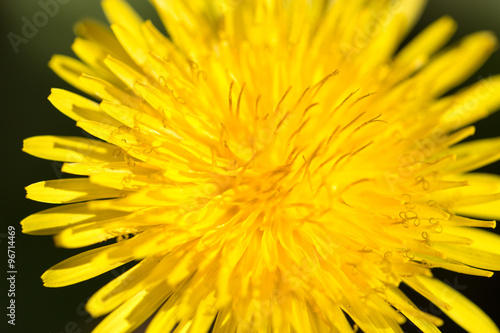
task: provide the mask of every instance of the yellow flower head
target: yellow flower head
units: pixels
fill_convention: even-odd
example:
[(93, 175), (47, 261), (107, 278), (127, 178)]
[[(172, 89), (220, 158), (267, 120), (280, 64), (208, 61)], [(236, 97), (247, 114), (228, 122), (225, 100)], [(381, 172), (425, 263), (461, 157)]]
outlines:
[(167, 38), (149, 22), (142, 20), (123, 0), (104, 0), (102, 4), (112, 30), (91, 20), (78, 23), (73, 50), (80, 60), (57, 55), (49, 63), (57, 74), (90, 97), (54, 88), (48, 100), (85, 131), (98, 138), (41, 136), (25, 139), (24, 150), (34, 156), (65, 162), (62, 171), (82, 177), (46, 181), (27, 186), (28, 199), (64, 204), (27, 217), (21, 224), (27, 234), (54, 235), (58, 246), (76, 248), (107, 241), (106, 245), (77, 255), (50, 268), (42, 277), (46, 287), (60, 287), (86, 280), (132, 261), (136, 265), (93, 295), (85, 308), (94, 316), (108, 315), (94, 332), (130, 332), (157, 311), (146, 332), (205, 332), (213, 325), (214, 332), (353, 332), (358, 327), (365, 332), (402, 332), (400, 326), (407, 318), (424, 332), (438, 332), (443, 320), (419, 310), (398, 287), (402, 282), (428, 299), (469, 332), (500, 332), (494, 323), (474, 304), (432, 275), (431, 267), (488, 277), (500, 268), (500, 238), (475, 227), (495, 228), (492, 218), (499, 217), (500, 177), (469, 172), (500, 158), (500, 138), (456, 144), (475, 132), (470, 124), (496, 110), (500, 103), (500, 77), (490, 77), (452, 95), (441, 96), (471, 75), (496, 47), (496, 39), (488, 31), (472, 34), (453, 47), (440, 52), (455, 30), (455, 22), (447, 16), (435, 22), (401, 50), (396, 51), (422, 10), (425, 1), (355, 0), (213, 0), (152, 0), (171, 37)]

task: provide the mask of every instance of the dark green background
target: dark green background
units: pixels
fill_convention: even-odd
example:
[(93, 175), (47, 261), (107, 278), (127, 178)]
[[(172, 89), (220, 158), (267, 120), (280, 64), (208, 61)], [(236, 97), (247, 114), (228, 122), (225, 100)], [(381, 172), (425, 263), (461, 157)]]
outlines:
[[(66, 0), (67, 4), (60, 5), (59, 13), (50, 19), (27, 44), (19, 45), (19, 52), (15, 53), (7, 37), (9, 31), (20, 35), (24, 16), (30, 20), (41, 8), (36, 0), (2, 0), (0, 5), (1, 29), (1, 132), (1, 176), (3, 187), (1, 193), (1, 212), (0, 247), (2, 253), (2, 282), (0, 291), (3, 310), (7, 305), (7, 287), (5, 280), (7, 246), (5, 236), (9, 224), (17, 227), (16, 250), (17, 277), (16, 286), (16, 327), (6, 326), (6, 310), (1, 311), (0, 322), (1, 332), (80, 333), (89, 332), (98, 322), (83, 311), (83, 303), (101, 286), (121, 272), (120, 268), (96, 278), (76, 285), (57, 289), (44, 288), (39, 277), (47, 268), (81, 251), (55, 248), (51, 237), (29, 236), (21, 234), (20, 221), (26, 216), (51, 206), (26, 200), (24, 187), (37, 181), (58, 178), (60, 164), (35, 158), (21, 152), (23, 139), (34, 135), (82, 135), (81, 130), (75, 126), (73, 121), (60, 114), (47, 100), (51, 87), (70, 88), (47, 68), (47, 63), (53, 53), (71, 54), (70, 46), (73, 40), (72, 25), (84, 15), (104, 20), (98, 1)], [(449, 14), (458, 21), (459, 27), (455, 40), (468, 33), (482, 29), (493, 30), (500, 36), (500, 1), (492, 0), (469, 1), (465, 0), (431, 0), (422, 19), (414, 31), (418, 31), (443, 14)], [(436, 271), (435, 273), (469, 297), (500, 323), (500, 273), (489, 279)], [(500, 136), (500, 112), (478, 123), (475, 138)], [(500, 73), (500, 52), (497, 52), (480, 71), (468, 81), (473, 82), (481, 77)], [(144, 18), (154, 18), (155, 25), (159, 26), (159, 22), (150, 4), (146, 1), (131, 1)], [(462, 332), (456, 325), (447, 321), (442, 332)], [(500, 164), (496, 163), (484, 169), (489, 172), (500, 173)], [(406, 333), (417, 331), (410, 323), (404, 326)], [(429, 302), (423, 300), (418, 304), (430, 311)]]

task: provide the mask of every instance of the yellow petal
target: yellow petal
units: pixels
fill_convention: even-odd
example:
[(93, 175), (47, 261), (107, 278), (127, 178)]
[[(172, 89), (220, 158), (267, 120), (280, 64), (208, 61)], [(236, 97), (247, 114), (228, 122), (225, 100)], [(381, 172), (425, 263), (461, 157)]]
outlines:
[[(125, 157), (130, 167), (134, 167), (137, 159), (157, 167), (168, 170), (178, 159), (173, 156), (164, 148), (153, 148), (152, 144), (148, 144), (147, 137), (148, 139), (147, 133), (142, 133), (142, 137), (135, 135), (132, 129), (105, 125), (99, 122), (77, 122), (77, 125), (89, 133), (103, 140), (107, 141), (120, 147), (128, 154)], [(140, 144), (137, 140), (139, 139), (144, 139)], [(187, 164), (183, 164), (182, 168), (186, 168)]]
[(496, 226), (496, 221), (490, 221), (474, 219), (464, 217), (455, 215), (451, 215), (447, 222), (449, 222), (450, 226), (463, 227), (476, 227), (491, 228), (495, 228)]
[(169, 108), (168, 108), (171, 104), (169, 95), (163, 93), (159, 90), (149, 85), (137, 84), (135, 88), (138, 94), (142, 97), (156, 110), (164, 110), (165, 113)]
[(492, 232), (491, 232), (476, 228), (452, 227), (447, 227), (445, 232), (455, 235), (468, 238), (473, 241), (469, 246), (469, 247), (476, 250), (490, 253), (500, 255), (500, 236)]
[(67, 56), (61, 55), (54, 55), (49, 62), (49, 66), (57, 75), (76, 88), (92, 96), (96, 96), (93, 90), (79, 80), (80, 76), (84, 74), (95, 76), (99, 75), (89, 67), (81, 62), (73, 58)]
[(37, 136), (24, 140), (23, 145), (23, 151), (37, 157), (56, 161), (69, 162), (92, 162), (97, 163), (106, 161), (111, 162), (116, 159), (113, 154), (117, 147), (104, 142), (93, 139), (78, 137)]
[[(204, 50), (200, 47), (200, 43), (206, 44), (215, 41), (218, 24), (218, 20), (221, 14), (219, 10), (227, 4), (214, 1), (207, 1), (195, 0), (187, 2), (181, 0), (165, 1), (153, 0), (153, 3), (163, 22), (176, 45), (185, 52), (189, 53), (193, 53), (197, 50)], [(230, 19), (232, 15), (228, 15), (227, 18)], [(198, 43), (198, 48), (194, 47)], [(234, 8), (229, 9), (234, 11)]]
[(86, 19), (79, 22), (75, 25), (75, 33), (79, 36), (100, 46), (106, 49), (110, 55), (132, 66), (135, 66), (135, 64), (122, 47), (117, 40), (109, 27), (99, 22), (90, 19)]
[(112, 189), (93, 184), (89, 180), (88, 178), (67, 178), (69, 179), (64, 179), (44, 181), (32, 184), (26, 187), (27, 194), (27, 198), (32, 200), (49, 203), (66, 203), (77, 202), (100, 199), (111, 198), (115, 198), (120, 196), (122, 192)]
[(98, 222), (81, 224), (75, 227), (67, 228), (53, 238), (56, 246), (68, 248), (77, 248), (91, 245), (124, 235), (133, 234), (138, 233), (137, 222), (127, 226), (127, 222), (122, 219), (115, 219), (117, 220), (100, 221)]
[(460, 83), (476, 71), (486, 60), (496, 48), (496, 38), (491, 32), (479, 32), (466, 37), (461, 41), (459, 45), (444, 53), (438, 56), (427, 66), (423, 68), (419, 76), (423, 85), (427, 87), (428, 93), (434, 96), (439, 96)]
[(407, 32), (411, 31), (411, 28), (417, 23), (423, 12), (427, 4), (428, 0), (411, 0), (398, 4), (399, 7), (396, 8), (396, 13), (402, 15), (406, 18), (407, 23), (405, 28)]
[(88, 251), (68, 259), (56, 265), (47, 271), (42, 277), (46, 286), (53, 287), (58, 287), (77, 283), (81, 281), (86, 280), (115, 268), (132, 260), (140, 260), (148, 256), (164, 251), (163, 243), (169, 235), (165, 233), (160, 229), (151, 228), (127, 240), (123, 240), (118, 243)]
[(150, 286), (146, 289), (141, 291), (129, 299), (105, 318), (93, 331), (95, 333), (105, 333), (114, 332), (118, 333), (123, 332), (131, 332), (152, 315), (168, 296), (170, 290), (165, 282), (161, 282), (154, 286)]
[(152, 189), (156, 186), (164, 186), (164, 183), (154, 183), (149, 176), (145, 176), (135, 175), (130, 173), (116, 172), (102, 172), (96, 173), (90, 175), (90, 179), (91, 183), (120, 190), (133, 190), (137, 191), (144, 187), (147, 187)]
[(131, 33), (126, 27), (120, 24), (113, 24), (111, 27), (116, 37), (127, 52), (130, 57), (140, 66), (146, 66), (148, 58), (149, 47), (143, 37), (136, 34)]
[(388, 25), (380, 29), (384, 29), (384, 33), (379, 33), (365, 50), (363, 50), (363, 56), (359, 56), (357, 60), (361, 63), (363, 63), (362, 68), (368, 72), (387, 62), (394, 52), (398, 45), (398, 43), (402, 37), (405, 31), (404, 27), (408, 23), (403, 15), (397, 15), (387, 24)]
[(122, 24), (131, 34), (140, 34), (141, 26), (143, 21), (139, 15), (135, 11), (126, 1), (118, 0), (103, 0), (101, 4), (105, 14), (111, 26), (116, 23)]
[[(76, 175), (83, 175), (87, 176), (92, 174), (101, 172), (106, 171), (113, 171), (113, 167), (108, 163), (64, 163), (61, 169), (62, 172), (68, 173)], [(127, 163), (121, 162), (123, 163), (112, 163), (117, 164), (122, 166), (117, 166), (116, 169), (124, 171), (121, 172), (125, 172), (128, 168)], [(121, 150), (117, 151), (115, 155), (122, 154)]]
[(453, 320), (467, 331), (473, 333), (496, 333), (500, 332), (498, 328), (492, 320), (478, 307), (464, 296), (446, 284), (434, 278), (420, 276), (416, 278), (436, 297), (450, 305), (450, 308), (444, 308), (437, 304), (440, 309)]
[(474, 216), (479, 218), (490, 219), (500, 219), (500, 200), (496, 200), (494, 201), (489, 201), (484, 203), (466, 206), (455, 208), (455, 211), (460, 214), (468, 216)]
[[(485, 219), (493, 219), (500, 218), (500, 176), (492, 174), (472, 173), (467, 173), (462, 175), (452, 176), (451, 179), (465, 179), (469, 182), (469, 186), (451, 191), (443, 197), (443, 201), (449, 201), (450, 205), (457, 214), (469, 216), (473, 216)], [(470, 225), (473, 226), (495, 227), (495, 222), (491, 220), (489, 224), (482, 223)]]
[(48, 98), (51, 103), (62, 113), (76, 121), (84, 120), (91, 121), (102, 121), (111, 124), (117, 124), (117, 122), (99, 109), (99, 104), (74, 93), (61, 89), (57, 89), (53, 88), (49, 97)]
[[(123, 90), (116, 86), (96, 76), (83, 74), (77, 78), (81, 84), (86, 86), (87, 91), (100, 100), (105, 100), (118, 103), (119, 102), (128, 101), (132, 101), (133, 97)], [(106, 120), (104, 123), (108, 123)]]
[(354, 333), (354, 331), (350, 325), (347, 319), (345, 314), (338, 306), (334, 305), (333, 304), (330, 314), (332, 318), (331, 322), (334, 323), (335, 327), (341, 332), (350, 333)]
[(386, 293), (388, 300), (392, 305), (398, 309), (411, 321), (420, 329), (425, 333), (438, 333), (442, 332), (435, 326), (439, 326), (443, 324), (442, 320), (438, 318), (428, 314), (421, 311), (397, 288), (390, 286), (386, 289)]
[[(140, 149), (141, 146), (137, 140), (139, 139), (132, 131), (130, 128), (123, 126), (118, 127), (114, 126), (107, 125), (100, 122), (86, 121), (80, 121), (82, 122), (77, 122), (77, 126), (83, 129), (87, 132), (96, 137), (105, 141), (115, 144), (120, 147), (129, 154), (133, 156), (138, 154), (142, 156), (142, 153), (145, 148)], [(134, 147), (136, 151), (136, 154), (131, 154)]]
[[(460, 273), (485, 277), (489, 277), (493, 276), (493, 272), (485, 270), (479, 269), (463, 264), (461, 260), (455, 256), (448, 255), (447, 248), (448, 243), (443, 246), (439, 246), (433, 240), (433, 249), (439, 250), (446, 259), (442, 259), (436, 256), (425, 255), (421, 254), (416, 254), (415, 259), (423, 263), (425, 262), (426, 267), (433, 268), (441, 268)], [(478, 265), (473, 265), (471, 266), (482, 267)]]
[(155, 57), (159, 57), (162, 59), (169, 59), (175, 62), (177, 61), (175, 59), (183, 58), (181, 59), (185, 60), (184, 57), (177, 47), (173, 44), (171, 40), (166, 37), (153, 25), (151, 21), (147, 20), (142, 26), (142, 31), (145, 38)]
[(451, 306), (444, 300), (437, 295), (436, 295), (430, 290), (427, 287), (417, 276), (413, 276), (409, 277), (402, 277), (403, 282), (423, 296), (430, 300), (433, 303), (442, 309), (449, 310), (451, 309)]
[(440, 100), (439, 103), (452, 103), (451, 107), (447, 107), (448, 111), (441, 116), (440, 123), (443, 131), (452, 131), (468, 125), (488, 116), (499, 109), (500, 103), (500, 76), (493, 76), (482, 80), (470, 86), (455, 94)]
[[(225, 308), (219, 309), (219, 311), (215, 321), (214, 327), (214, 331), (228, 333), (237, 331), (238, 322), (233, 313), (231, 307), (227, 307)], [(145, 333), (158, 333), (162, 332), (161, 329), (161, 324), (154, 329), (150, 331), (149, 330)], [(289, 333), (291, 328), (287, 325), (285, 329), (281, 330), (281, 332), (285, 332)], [(162, 317), (166, 317), (169, 315), (166, 314)], [(287, 304), (282, 304), (284, 308)]]
[(136, 82), (144, 83), (145, 85), (149, 81), (141, 73), (130, 67), (124, 63), (110, 56), (103, 59), (103, 61), (107, 68), (126, 85), (129, 89), (133, 89)]
[(210, 311), (207, 309), (212, 309), (215, 307), (216, 299), (212, 292), (210, 295), (202, 299), (197, 305), (193, 320), (189, 328), (189, 332), (195, 333), (196, 332), (209, 332), (210, 327), (215, 319), (216, 314), (214, 311)]
[(121, 86), (123, 85), (109, 70), (104, 64), (104, 59), (109, 55), (109, 51), (107, 49), (100, 45), (82, 38), (76, 38), (74, 42), (71, 47), (74, 53), (97, 73), (99, 74), (99, 76), (116, 85)]
[[(500, 254), (495, 254), (481, 251), (473, 248), (469, 246), (464, 246), (452, 244), (433, 244), (433, 248), (437, 249), (445, 255), (445, 257), (458, 261), (470, 266), (477, 267), (489, 270), (500, 270)], [(500, 241), (496, 243), (499, 245)]]
[[(292, 328), (297, 332), (313, 332), (311, 325), (310, 319), (308, 313), (304, 300), (292, 299), (292, 303), (291, 324)], [(253, 312), (248, 311), (250, 315)], [(247, 318), (250, 319), (252, 318)]]
[(139, 161), (134, 161), (133, 170), (131, 167), (131, 163), (128, 163), (127, 158), (124, 159), (124, 153), (120, 150), (115, 150), (112, 155), (117, 157), (117, 159), (123, 160), (119, 162), (93, 163), (64, 163), (62, 167), (63, 172), (79, 175), (90, 175), (103, 172), (111, 172), (131, 175), (132, 174), (146, 175), (151, 173), (158, 172), (158, 170), (150, 165)]
[(454, 20), (446, 16), (431, 24), (398, 53), (394, 61), (394, 67), (402, 73), (395, 73), (395, 75), (401, 78), (411, 74), (426, 64), (432, 54), (441, 48), (452, 36), (456, 29), (456, 24)]
[(126, 126), (133, 128), (137, 126), (141, 130), (147, 131), (151, 133), (161, 133), (173, 137), (179, 138), (173, 131), (167, 130), (163, 124), (162, 120), (147, 113), (119, 104), (103, 101), (100, 105), (101, 109), (109, 115), (119, 121)]
[(39, 235), (49, 235), (54, 234), (69, 226), (81, 223), (97, 221), (102, 221), (115, 218), (120, 216), (124, 216), (128, 214), (127, 212), (123, 212), (111, 210), (92, 210), (89, 208), (87, 203), (78, 203), (54, 207), (31, 215), (22, 220), (21, 223), (24, 233)]
[(72, 257), (61, 262), (52, 267), (41, 276), (45, 287), (60, 287), (69, 285), (84, 281), (111, 270), (128, 262), (134, 259), (133, 255), (123, 258), (109, 258), (104, 260), (96, 261), (96, 258), (102, 257), (106, 258), (107, 254), (111, 252), (115, 247), (121, 244), (114, 244), (87, 251)]
[[(185, 313), (185, 306), (173, 305), (174, 301), (173, 300), (176, 295), (178, 299), (179, 290), (178, 292), (173, 294), (158, 311), (149, 325), (146, 332), (148, 333), (152, 333), (171, 332), (176, 326), (182, 318)], [(229, 333), (235, 330), (231, 331), (226, 331)]]
[(105, 314), (113, 310), (140, 291), (144, 281), (157, 264), (157, 258), (152, 256), (143, 260), (127, 271), (107, 284), (94, 294), (92, 296), (88, 301), (86, 305), (86, 309), (94, 318)]
[(386, 313), (383, 314), (377, 311), (377, 309), (373, 307), (366, 307), (365, 303), (354, 299), (355, 296), (351, 296), (349, 301), (347, 300), (342, 300), (343, 305), (342, 309), (350, 316), (363, 331), (380, 333), (393, 332), (403, 333), (403, 332), (400, 326), (393, 317), (386, 317)]
[(456, 161), (448, 167), (444, 168), (443, 172), (446, 172), (456, 174), (463, 173), (477, 169), (481, 167), (492, 163), (500, 159), (500, 138), (487, 139), (477, 140), (460, 144), (450, 148), (450, 152), (456, 155)]

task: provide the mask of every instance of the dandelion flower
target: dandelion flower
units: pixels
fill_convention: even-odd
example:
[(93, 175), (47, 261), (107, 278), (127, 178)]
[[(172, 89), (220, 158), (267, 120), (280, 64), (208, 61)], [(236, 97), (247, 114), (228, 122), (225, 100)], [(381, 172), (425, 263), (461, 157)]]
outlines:
[(398, 47), (419, 16), (425, 2), (421, 0), (399, 1), (325, 0), (253, 1), (152, 0), (168, 32), (169, 38), (139, 16), (122, 0), (103, 0), (102, 5), (112, 29), (91, 20), (78, 23), (73, 50), (80, 60), (56, 54), (49, 65), (58, 75), (88, 96), (54, 88), (48, 100), (92, 137), (37, 136), (24, 141), (24, 151), (37, 157), (64, 162), (62, 170), (76, 177), (38, 182), (27, 187), (28, 199), (61, 205), (27, 217), (22, 223), (25, 234), (54, 235), (57, 246), (76, 248), (107, 242), (55, 265), (41, 276), (46, 287), (60, 287), (78, 283), (131, 262), (136, 265), (96, 292), (85, 307), (95, 317), (107, 315), (94, 332), (130, 332), (154, 314), (146, 332), (203, 332), (212, 328), (214, 332), (349, 332), (402, 332), (400, 325), (408, 319), (424, 332), (437, 332), (443, 320), (419, 310), (399, 288), (402, 283), (424, 296), (468, 332), (499, 332), (497, 326), (476, 305), (432, 275), (432, 267), (489, 278), (500, 266), (500, 238), (480, 228), (495, 228), (494, 218), (499, 217), (500, 176), (470, 172), (500, 158), (500, 138), (459, 143), (474, 133), (472, 123), (496, 110), (500, 104), (500, 76), (489, 77), (451, 95), (444, 94), (474, 73), (496, 47), (496, 38), (489, 32), (476, 32), (450, 48), (443, 49), (456, 28), (450, 17), (438, 19), (398, 52)]

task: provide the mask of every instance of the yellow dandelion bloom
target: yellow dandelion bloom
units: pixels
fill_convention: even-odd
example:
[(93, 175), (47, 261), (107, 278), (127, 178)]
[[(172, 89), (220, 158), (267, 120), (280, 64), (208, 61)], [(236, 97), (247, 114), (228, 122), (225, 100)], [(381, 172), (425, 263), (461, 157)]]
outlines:
[(72, 249), (107, 241), (106, 245), (82, 253), (53, 266), (41, 277), (46, 287), (62, 287), (83, 281), (133, 261), (135, 266), (96, 292), (85, 307), (94, 317), (107, 315), (94, 332), (131, 332), (154, 314), (146, 332), (218, 332), (354, 332), (402, 332), (400, 325), (408, 319), (424, 332), (437, 332), (443, 320), (420, 310), (398, 287), (403, 283), (422, 295), (469, 332), (500, 332), (491, 319), (469, 300), (431, 274), (434, 267), (487, 278), (500, 268), (500, 237), (479, 228), (495, 228), (493, 219), (500, 216), (500, 176), (470, 172), (500, 158), (500, 138), (458, 143), (474, 133), (472, 123), (500, 107), (500, 76), (490, 77), (452, 95), (443, 95), (474, 73), (496, 47), (496, 38), (489, 32), (478, 32), (443, 50), (456, 27), (449, 16), (439, 19), (398, 52), (398, 47), (419, 16), (426, 1), (354, 0), (239, 0), (152, 0), (170, 36), (166, 37), (121, 0), (105, 0), (101, 2), (112, 29), (89, 19), (78, 24), (73, 49), (80, 60), (56, 54), (49, 63), (54, 72), (89, 97), (54, 88), (48, 100), (94, 138), (41, 136), (25, 139), (24, 151), (37, 157), (64, 162), (62, 170), (76, 177), (38, 182), (27, 187), (28, 199), (61, 205), (27, 217), (22, 223), (24, 233), (55, 236), (56, 245)]

